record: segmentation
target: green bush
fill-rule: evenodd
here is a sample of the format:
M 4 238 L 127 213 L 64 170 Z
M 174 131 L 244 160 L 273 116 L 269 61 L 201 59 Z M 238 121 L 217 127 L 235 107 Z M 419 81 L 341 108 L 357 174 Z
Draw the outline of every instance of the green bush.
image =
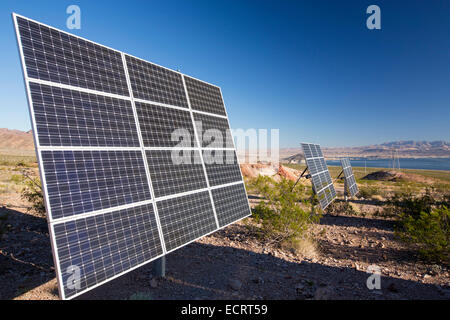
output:
M 449 244 L 450 233 L 449 230 L 450 210 L 443 206 L 443 207 L 430 210 L 432 211 L 422 211 L 418 214 L 410 214 L 404 213 L 400 214 L 401 228 L 397 229 L 397 233 L 402 240 L 412 243 L 418 246 L 419 253 L 426 258 L 432 260 L 449 262 L 450 253 Z
M 402 215 L 405 216 L 411 216 L 415 219 L 419 218 L 422 212 L 430 213 L 434 207 L 444 204 L 441 199 L 439 199 L 434 195 L 430 189 L 426 189 L 425 194 L 417 196 L 413 195 L 411 192 L 401 193 L 396 193 L 387 201 L 388 203 L 387 209 L 391 212 L 391 215 L 396 216 Z
M 44 217 L 46 212 L 42 188 L 41 183 L 39 178 L 30 176 L 26 171 L 21 171 L 24 178 L 24 187 L 21 193 L 21 197 L 30 203 L 30 205 L 28 208 L 29 211 L 33 211 Z
M 250 182 L 250 189 L 259 194 L 263 198 L 253 210 L 256 221 L 260 226 L 260 235 L 267 241 L 279 244 L 286 241 L 300 238 L 304 235 L 311 223 L 318 221 L 319 217 L 303 210 L 301 204 L 307 205 L 305 199 L 304 188 L 301 184 L 294 187 L 294 182 L 286 179 L 283 179 L 278 182 L 267 176 L 260 176 Z
M 376 187 L 372 186 L 361 186 L 357 195 L 358 198 L 370 199 L 371 198 L 375 195 L 379 195 L 379 191 Z
M 333 201 L 327 208 L 327 213 L 331 215 L 337 215 L 341 214 L 352 215 L 358 215 L 358 213 L 350 203 L 345 201 Z

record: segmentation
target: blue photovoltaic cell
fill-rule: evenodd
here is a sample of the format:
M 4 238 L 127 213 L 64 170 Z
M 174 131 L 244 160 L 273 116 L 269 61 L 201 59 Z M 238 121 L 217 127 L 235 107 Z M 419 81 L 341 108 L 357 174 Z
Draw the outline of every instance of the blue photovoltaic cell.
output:
M 126 96 L 129 96 L 128 88 L 121 53 L 79 38 L 17 16 L 17 21 L 26 69 L 28 77 L 63 84 Z
M 195 150 L 147 150 L 146 155 L 152 182 L 152 186 L 154 190 L 155 197 L 160 197 L 184 192 L 207 188 L 207 184 L 206 179 L 201 161 L 199 152 Z
M 251 214 L 245 189 L 244 184 L 238 184 L 212 190 L 213 199 L 220 228 L 222 227 L 248 216 Z
M 215 186 L 229 183 L 238 181 L 242 181 L 242 177 L 239 164 L 238 163 L 235 152 L 234 150 L 203 150 L 203 158 L 205 162 L 205 165 L 210 186 Z
M 169 105 L 188 108 L 187 101 L 181 74 L 142 60 L 126 55 L 127 66 L 134 98 L 142 99 L 151 102 L 163 103 Z
M 191 107 L 194 110 L 206 112 L 216 114 L 222 115 L 226 115 L 226 113 L 220 89 L 217 87 L 195 79 L 187 76 L 184 76 L 185 81 Z
M 250 214 L 244 186 L 235 152 L 222 148 L 234 148 L 220 88 L 151 63 L 105 47 L 13 14 L 29 100 L 32 123 L 42 180 L 59 288 L 62 298 L 73 298 L 105 282 Z M 78 270 L 80 274 L 79 288 L 70 284 Z M 215 132 L 224 139 L 219 143 L 210 143 Z
M 85 146 L 134 147 L 140 147 L 131 101 L 93 94 L 30 82 L 30 88 L 39 142 L 41 146 Z
M 68 285 L 71 272 L 64 272 L 62 276 L 66 297 L 69 297 L 125 271 L 162 254 L 162 249 L 152 204 L 140 206 L 60 223 L 54 225 L 55 241 L 57 245 L 60 266 L 62 270 L 71 270 L 71 266 L 79 266 L 80 276 L 79 288 Z
M 51 214 L 53 219 L 61 218 L 88 212 L 151 199 L 148 183 L 141 151 L 42 151 L 41 155 L 44 169 Z
M 344 175 L 344 179 L 346 180 L 347 188 L 351 196 L 355 196 L 358 192 L 358 188 L 356 182 L 350 162 L 348 158 L 343 158 L 339 161 L 341 161 L 341 165 L 343 169 Z
M 170 199 L 157 202 L 157 206 L 166 247 L 168 251 L 172 250 L 200 237 L 217 229 L 215 221 L 213 209 L 208 191 L 206 191 Z
M 202 147 L 209 148 L 234 148 L 233 138 L 231 132 L 231 130 L 228 123 L 228 119 L 219 117 L 196 113 L 194 113 L 194 118 L 198 134 L 201 138 L 202 143 Z
M 194 134 L 194 130 L 190 112 L 151 104 L 135 102 L 137 112 L 144 145 L 146 147 L 195 147 L 197 144 Z
M 336 194 L 333 183 L 321 149 L 320 145 L 303 143 L 301 145 L 303 150 L 307 167 L 309 172 L 311 176 L 311 181 L 314 189 L 317 194 L 320 204 L 323 210 L 331 203 L 336 196 Z

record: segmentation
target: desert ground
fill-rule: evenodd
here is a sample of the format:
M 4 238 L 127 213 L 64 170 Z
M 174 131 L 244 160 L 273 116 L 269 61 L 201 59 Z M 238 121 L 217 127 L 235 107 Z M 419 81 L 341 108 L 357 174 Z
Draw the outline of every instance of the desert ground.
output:
M 356 180 L 363 195 L 349 200 L 350 212 L 343 198 L 343 181 L 337 180 L 335 184 L 339 197 L 319 222 L 311 227 L 309 240 L 294 246 L 281 246 L 269 243 L 259 238 L 254 232 L 255 222 L 251 217 L 195 242 L 168 255 L 165 279 L 152 276 L 152 262 L 78 297 L 77 299 L 307 299 L 450 299 L 450 276 L 448 264 L 424 261 L 411 246 L 399 240 L 394 233 L 395 220 L 381 214 L 388 193 L 397 190 L 409 190 L 420 193 L 428 186 L 432 186 L 440 192 L 450 191 L 450 172 L 407 170 L 391 174 L 379 174 L 377 169 L 354 168 Z M 20 196 L 24 185 L 23 171 L 30 175 L 37 175 L 37 166 L 32 156 L 20 156 L 2 155 L 0 159 L 0 222 L 2 231 L 0 248 L 0 299 L 58 299 L 58 294 L 46 220 L 44 216 L 29 209 L 30 204 Z M 241 165 L 246 181 L 261 174 L 271 176 L 275 179 L 296 179 L 303 168 L 298 165 L 288 165 L 275 168 L 268 165 Z M 370 265 L 377 265 L 381 273 L 381 290 L 369 290 L 365 284 L 370 274 L 366 272 Z M 248 194 L 251 206 L 255 206 L 261 199 L 257 194 Z M 329 167 L 332 177 L 337 177 L 340 167 Z M 373 180 L 361 179 L 373 172 Z M 308 188 L 309 181 L 301 182 Z

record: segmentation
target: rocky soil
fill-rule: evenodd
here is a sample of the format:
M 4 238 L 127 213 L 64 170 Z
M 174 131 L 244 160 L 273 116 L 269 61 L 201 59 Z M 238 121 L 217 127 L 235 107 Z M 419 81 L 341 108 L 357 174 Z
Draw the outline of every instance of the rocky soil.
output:
M 317 242 L 315 246 L 297 249 L 282 249 L 266 245 L 256 238 L 244 222 L 233 225 L 167 255 L 166 279 L 153 277 L 151 263 L 84 294 L 76 299 L 378 299 L 450 299 L 450 276 L 448 266 L 421 263 L 414 253 L 394 238 L 392 221 L 376 218 L 339 215 L 326 215 L 313 230 Z M 58 299 L 46 220 L 20 210 L 2 208 L 0 213 L 7 218 L 1 223 L 5 229 L 0 245 L 0 299 Z M 381 271 L 381 289 L 368 290 L 366 283 L 370 275 L 366 269 L 371 265 Z

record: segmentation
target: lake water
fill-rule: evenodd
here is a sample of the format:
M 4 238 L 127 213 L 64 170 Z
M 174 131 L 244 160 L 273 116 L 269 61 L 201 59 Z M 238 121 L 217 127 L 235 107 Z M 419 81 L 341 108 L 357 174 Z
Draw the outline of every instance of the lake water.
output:
M 450 158 L 400 158 L 400 169 L 412 169 L 435 170 L 445 170 L 450 171 Z M 388 168 L 392 168 L 392 159 L 368 159 L 364 160 L 363 158 L 351 158 L 350 160 L 352 167 L 363 167 Z M 340 166 L 340 160 L 328 160 L 326 165 L 333 166 Z M 395 167 L 397 168 L 397 158 Z

